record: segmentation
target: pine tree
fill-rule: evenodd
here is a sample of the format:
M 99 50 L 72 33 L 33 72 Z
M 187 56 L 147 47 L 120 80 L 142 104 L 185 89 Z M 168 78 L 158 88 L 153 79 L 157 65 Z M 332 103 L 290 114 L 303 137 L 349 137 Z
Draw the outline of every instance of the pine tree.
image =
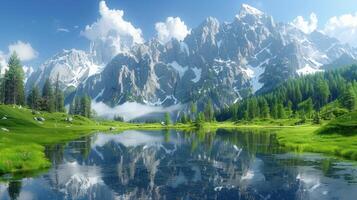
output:
M 81 115 L 81 101 L 79 97 L 77 95 L 74 100 L 74 104 L 73 108 L 74 108 L 73 114 L 77 115 Z
M 279 103 L 277 107 L 277 118 L 281 119 L 285 118 L 285 112 L 284 107 L 282 103 Z
M 85 117 L 90 118 L 91 116 L 91 100 L 89 96 L 88 95 L 84 95 L 84 97 L 83 95 L 80 101 L 79 110 L 80 110 L 79 114 Z
M 286 113 L 289 119 L 290 118 L 293 116 L 292 103 L 289 99 L 287 106 L 287 110 Z
M 42 98 L 44 102 L 44 107 L 42 109 L 46 111 L 51 112 L 55 111 L 55 108 L 54 99 L 52 86 L 49 78 L 47 78 L 43 87 L 42 94 Z
M 356 106 L 356 95 L 355 95 L 353 90 L 351 86 L 349 86 L 344 92 L 341 97 L 340 100 L 341 105 L 350 111 L 351 111 L 355 110 Z
M 197 104 L 195 102 L 191 102 L 190 109 L 190 115 L 191 121 L 195 121 L 196 119 L 195 118 L 197 114 Z
M 184 113 L 182 113 L 180 121 L 182 124 L 186 124 L 188 122 L 187 115 Z
M 205 111 L 204 112 L 206 121 L 211 122 L 214 120 L 214 112 L 211 100 L 208 100 L 208 102 L 205 107 Z
M 59 92 L 60 94 L 59 81 L 59 74 L 57 74 L 55 85 L 54 97 L 54 107 L 56 112 L 60 111 L 59 110 L 59 106 L 60 102 L 59 100 L 60 96 Z
M 165 125 L 167 126 L 171 124 L 171 118 L 169 113 L 165 113 Z
M 16 53 L 14 52 L 11 56 L 8 62 L 8 67 L 9 67 L 8 71 L 5 72 L 4 81 L 4 100 L 5 104 L 13 104 L 24 105 L 25 101 L 24 86 L 24 74 L 21 62 L 18 57 Z
M 65 112 L 64 101 L 64 93 L 61 91 L 60 91 L 57 96 L 56 101 L 57 99 L 57 112 Z
M 252 99 L 250 99 L 249 101 L 248 99 L 247 109 L 248 115 L 248 119 L 251 120 L 255 118 L 255 110 L 254 103 Z
M 315 90 L 316 108 L 318 110 L 328 102 L 328 99 L 330 95 L 330 91 L 328 85 L 326 81 L 322 79 L 319 79 L 317 82 L 316 88 Z
M 298 104 L 298 108 L 301 115 L 308 116 L 306 117 L 311 118 L 311 116 L 313 109 L 313 103 L 311 98 L 308 98 L 308 99 Z
M 269 106 L 265 98 L 263 98 L 261 112 L 261 117 L 265 118 L 269 118 L 270 113 Z
M 313 121 L 314 124 L 320 124 L 321 122 L 321 118 L 319 114 L 319 112 L 315 112 L 314 114 Z
M 197 118 L 196 122 L 198 123 L 202 123 L 206 121 L 205 118 L 205 116 L 203 112 L 199 112 Z
M 33 86 L 30 92 L 30 93 L 27 98 L 27 104 L 31 109 L 35 110 L 39 110 L 40 108 L 40 101 L 41 99 L 39 90 L 37 86 Z
M 278 107 L 276 98 L 275 97 L 272 103 L 270 111 L 271 109 L 271 116 L 275 119 L 279 118 L 278 117 Z
M 5 79 L 6 78 L 2 77 L 0 79 L 0 103 L 3 104 L 5 100 Z

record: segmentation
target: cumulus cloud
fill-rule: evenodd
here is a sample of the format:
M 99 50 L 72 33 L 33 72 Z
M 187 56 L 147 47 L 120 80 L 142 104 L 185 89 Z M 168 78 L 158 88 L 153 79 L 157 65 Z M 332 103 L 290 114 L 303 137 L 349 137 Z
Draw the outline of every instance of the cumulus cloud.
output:
M 8 47 L 10 55 L 11 54 L 14 52 L 16 52 L 19 57 L 21 61 L 28 61 L 33 59 L 37 57 L 38 56 L 38 52 L 34 49 L 33 48 L 30 43 L 20 41 L 14 42 L 16 43 L 10 44 Z
M 309 34 L 310 33 L 316 30 L 317 28 L 318 23 L 318 19 L 315 13 L 311 13 L 310 16 L 310 18 L 305 20 L 304 17 L 300 16 L 296 17 L 291 24 L 299 29 L 305 33 Z
M 165 43 L 169 41 L 173 38 L 174 38 L 180 41 L 184 40 L 184 39 L 190 32 L 190 31 L 183 21 L 178 17 L 168 17 L 165 22 L 159 22 L 155 24 L 155 28 L 157 32 L 157 37 L 160 42 Z
M 341 42 L 348 43 L 353 46 L 357 46 L 357 13 L 353 14 L 346 14 L 339 16 L 335 16 L 329 19 L 326 24 L 324 30 L 324 32 L 328 35 L 334 37 L 340 40 Z
M 129 22 L 123 19 L 124 11 L 122 10 L 109 9 L 104 0 L 99 3 L 99 9 L 100 17 L 97 21 L 90 25 L 87 25 L 81 33 L 84 36 L 92 42 L 92 47 L 96 54 L 100 57 L 108 57 L 108 53 L 110 58 L 102 58 L 102 60 L 107 60 L 119 53 L 126 50 L 135 44 L 139 44 L 144 42 L 141 29 L 135 27 Z

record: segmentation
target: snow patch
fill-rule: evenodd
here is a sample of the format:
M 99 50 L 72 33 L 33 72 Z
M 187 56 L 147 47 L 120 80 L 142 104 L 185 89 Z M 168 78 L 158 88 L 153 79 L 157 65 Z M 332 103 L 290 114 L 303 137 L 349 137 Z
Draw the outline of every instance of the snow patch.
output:
M 186 67 L 184 67 L 182 66 L 175 61 L 172 62 L 168 64 L 173 67 L 179 74 L 180 78 L 182 78 L 184 74 L 185 74 L 188 69 L 187 65 Z
M 250 76 L 250 82 L 252 86 L 253 92 L 254 93 L 260 89 L 264 85 L 258 80 L 260 80 L 260 76 L 264 73 L 265 69 L 261 67 L 263 64 L 268 62 L 268 60 L 265 61 L 257 66 L 258 67 L 252 67 L 248 65 L 246 69 L 242 69 L 243 73 L 244 71 L 249 78 Z
M 192 69 L 195 75 L 195 78 L 191 80 L 195 83 L 197 83 L 201 78 L 202 69 L 200 69 L 196 67 L 192 68 Z
M 178 102 L 178 101 L 174 95 L 167 95 L 162 101 L 160 98 L 155 102 L 151 102 L 144 99 L 143 101 L 146 105 L 155 106 L 159 106 L 164 104 L 166 100 L 174 100 L 174 104 L 177 104 Z
M 301 75 L 299 76 L 304 75 L 313 74 L 317 72 L 323 72 L 324 70 L 314 68 L 308 65 L 304 65 L 306 66 L 302 68 L 297 70 L 298 75 Z
M 180 48 L 181 52 L 185 52 L 188 56 L 189 54 L 189 49 L 188 45 L 184 42 L 180 42 Z

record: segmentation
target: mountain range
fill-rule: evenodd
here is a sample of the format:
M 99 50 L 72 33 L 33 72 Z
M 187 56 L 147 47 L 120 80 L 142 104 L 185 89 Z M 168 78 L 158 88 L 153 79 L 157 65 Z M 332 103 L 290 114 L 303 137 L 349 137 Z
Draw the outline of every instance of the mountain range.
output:
M 217 19 L 209 17 L 190 32 L 182 42 L 174 39 L 166 43 L 161 43 L 156 37 L 142 44 L 136 44 L 113 57 L 106 57 L 101 54 L 72 49 L 61 52 L 51 58 L 29 77 L 26 86 L 28 91 L 35 84 L 41 86 L 48 77 L 54 81 L 58 74 L 63 89 L 72 88 L 72 93 L 67 100 L 68 104 L 75 95 L 89 94 L 96 102 L 101 102 L 110 106 L 115 106 L 130 102 L 135 102 L 152 106 L 169 106 L 187 103 L 193 101 L 197 102 L 199 109 L 210 99 L 215 108 L 221 108 L 231 104 L 253 93 L 262 93 L 271 90 L 281 83 L 289 78 L 321 71 L 332 68 L 338 64 L 350 64 L 356 62 L 357 56 L 357 49 L 342 43 L 320 31 L 315 31 L 309 34 L 304 33 L 292 24 L 275 22 L 272 17 L 253 7 L 243 4 L 240 11 L 231 22 L 220 23 Z

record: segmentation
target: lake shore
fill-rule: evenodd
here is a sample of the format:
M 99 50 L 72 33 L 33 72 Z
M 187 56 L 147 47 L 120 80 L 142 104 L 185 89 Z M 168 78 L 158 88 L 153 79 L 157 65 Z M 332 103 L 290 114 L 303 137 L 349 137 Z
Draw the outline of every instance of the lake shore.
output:
M 24 108 L 9 106 L 0 106 L 0 115 L 4 118 L 0 120 L 0 174 L 25 172 L 49 168 L 51 164 L 45 155 L 45 145 L 64 143 L 98 132 L 115 132 L 127 130 L 149 130 L 172 129 L 188 130 L 196 129 L 197 125 L 192 123 L 188 124 L 174 124 L 167 126 L 158 123 L 148 124 L 137 124 L 109 121 L 93 121 L 79 116 L 75 116 L 70 120 L 67 119 L 67 114 L 61 113 L 43 113 L 37 114 L 28 109 Z M 252 123 L 246 122 L 237 123 L 233 122 L 221 122 L 203 123 L 199 126 L 206 131 L 212 131 L 218 129 L 271 129 L 276 133 L 279 144 L 283 147 L 296 152 L 309 152 L 322 153 L 334 156 L 338 156 L 346 159 L 357 160 L 357 136 L 344 136 L 337 134 L 322 135 L 317 133 L 321 125 L 304 125 L 294 126 L 294 120 L 271 120 L 267 122 Z M 43 117 L 45 121 L 37 121 L 33 119 L 39 116 Z

